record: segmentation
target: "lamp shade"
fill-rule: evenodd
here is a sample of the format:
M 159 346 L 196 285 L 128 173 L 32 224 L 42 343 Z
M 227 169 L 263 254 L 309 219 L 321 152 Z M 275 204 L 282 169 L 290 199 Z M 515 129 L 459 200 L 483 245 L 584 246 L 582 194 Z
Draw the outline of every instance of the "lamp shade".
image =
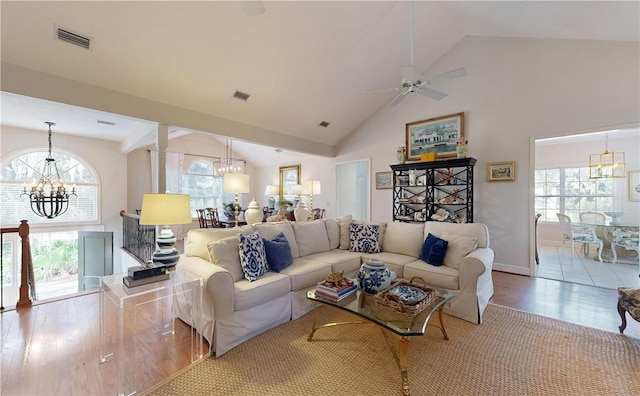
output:
M 303 191 L 303 186 L 299 184 L 297 184 L 292 186 L 291 185 L 289 193 L 293 195 L 302 195 Z
M 279 191 L 278 190 L 278 186 L 276 185 L 267 185 L 265 189 L 265 196 L 273 196 L 278 195 Z
M 306 195 L 320 195 L 321 193 L 321 184 L 319 180 L 308 180 L 310 181 L 305 181 L 303 185 L 303 194 Z
M 250 190 L 249 174 L 233 173 L 225 173 L 223 180 L 223 191 L 230 193 L 248 193 Z
M 176 194 L 161 194 L 144 194 L 140 218 L 140 224 L 145 225 L 169 225 L 186 224 L 191 223 L 190 200 L 188 195 Z

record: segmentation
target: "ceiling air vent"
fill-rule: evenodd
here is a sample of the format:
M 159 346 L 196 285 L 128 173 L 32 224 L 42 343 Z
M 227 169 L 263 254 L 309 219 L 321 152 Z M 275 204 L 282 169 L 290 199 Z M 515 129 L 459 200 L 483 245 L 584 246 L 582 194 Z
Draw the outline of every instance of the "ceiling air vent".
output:
M 325 128 L 329 126 L 330 124 L 329 122 L 323 121 L 318 125 Z
M 249 94 L 239 91 L 235 91 L 233 97 L 244 101 L 247 101 L 250 96 Z
M 72 32 L 69 30 L 56 25 L 55 28 L 55 37 L 59 40 L 81 47 L 85 49 L 91 49 L 91 38 L 82 36 L 82 35 Z
M 111 126 L 115 126 L 116 124 L 117 123 L 109 121 L 103 120 L 99 120 L 98 118 L 97 123 Z

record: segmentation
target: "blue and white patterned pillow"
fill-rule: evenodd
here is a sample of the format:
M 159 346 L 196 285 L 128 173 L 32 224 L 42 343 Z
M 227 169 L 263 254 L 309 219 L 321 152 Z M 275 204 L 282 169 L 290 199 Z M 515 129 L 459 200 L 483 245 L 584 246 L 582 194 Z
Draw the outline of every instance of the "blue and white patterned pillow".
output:
M 350 224 L 349 229 L 350 245 L 349 250 L 354 252 L 371 253 L 379 253 L 381 249 L 379 241 L 380 230 L 378 225 L 364 224 L 355 222 Z
M 254 232 L 246 236 L 242 234 L 239 234 L 239 253 L 241 265 L 246 279 L 250 281 L 256 280 L 267 272 L 269 269 L 263 240 L 257 232 Z

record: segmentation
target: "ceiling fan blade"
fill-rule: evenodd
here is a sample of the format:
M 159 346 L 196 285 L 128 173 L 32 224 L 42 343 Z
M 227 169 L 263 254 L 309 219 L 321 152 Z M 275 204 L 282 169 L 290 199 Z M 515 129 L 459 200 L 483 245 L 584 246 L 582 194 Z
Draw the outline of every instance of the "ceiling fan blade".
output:
M 464 76 L 466 76 L 466 69 L 464 68 L 459 68 L 436 76 L 428 80 L 429 83 L 432 84 L 436 82 L 447 80 Z
M 438 101 L 441 100 L 447 96 L 445 93 L 429 88 L 423 87 L 418 87 L 415 92 L 416 92 L 422 95 Z
M 405 88 L 401 88 L 395 87 L 397 88 L 388 88 L 372 89 L 368 89 L 364 91 L 367 93 L 388 92 L 393 91 L 399 91 Z
M 406 91 L 402 93 L 397 96 L 390 102 L 389 107 L 394 107 L 398 104 L 406 97 L 409 92 L 409 90 Z

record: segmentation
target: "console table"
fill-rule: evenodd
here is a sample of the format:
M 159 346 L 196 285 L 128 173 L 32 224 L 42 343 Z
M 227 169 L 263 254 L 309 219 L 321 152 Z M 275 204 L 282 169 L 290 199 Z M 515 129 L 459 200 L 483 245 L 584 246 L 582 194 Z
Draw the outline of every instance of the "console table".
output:
M 147 360 L 149 349 L 159 343 L 165 348 L 174 342 L 176 335 L 175 319 L 178 311 L 181 317 L 188 316 L 190 323 L 198 323 L 197 316 L 201 313 L 203 284 L 202 278 L 188 279 L 179 270 L 170 273 L 170 279 L 129 288 L 122 283 L 126 273 L 100 277 L 100 362 L 109 372 L 114 371 L 116 384 L 116 394 L 120 396 L 132 395 L 150 386 L 141 386 L 141 382 L 145 377 L 145 370 L 152 370 L 152 363 Z M 203 338 L 194 327 L 190 325 L 191 364 L 203 357 Z M 179 312 L 179 307 L 190 307 L 189 312 Z

